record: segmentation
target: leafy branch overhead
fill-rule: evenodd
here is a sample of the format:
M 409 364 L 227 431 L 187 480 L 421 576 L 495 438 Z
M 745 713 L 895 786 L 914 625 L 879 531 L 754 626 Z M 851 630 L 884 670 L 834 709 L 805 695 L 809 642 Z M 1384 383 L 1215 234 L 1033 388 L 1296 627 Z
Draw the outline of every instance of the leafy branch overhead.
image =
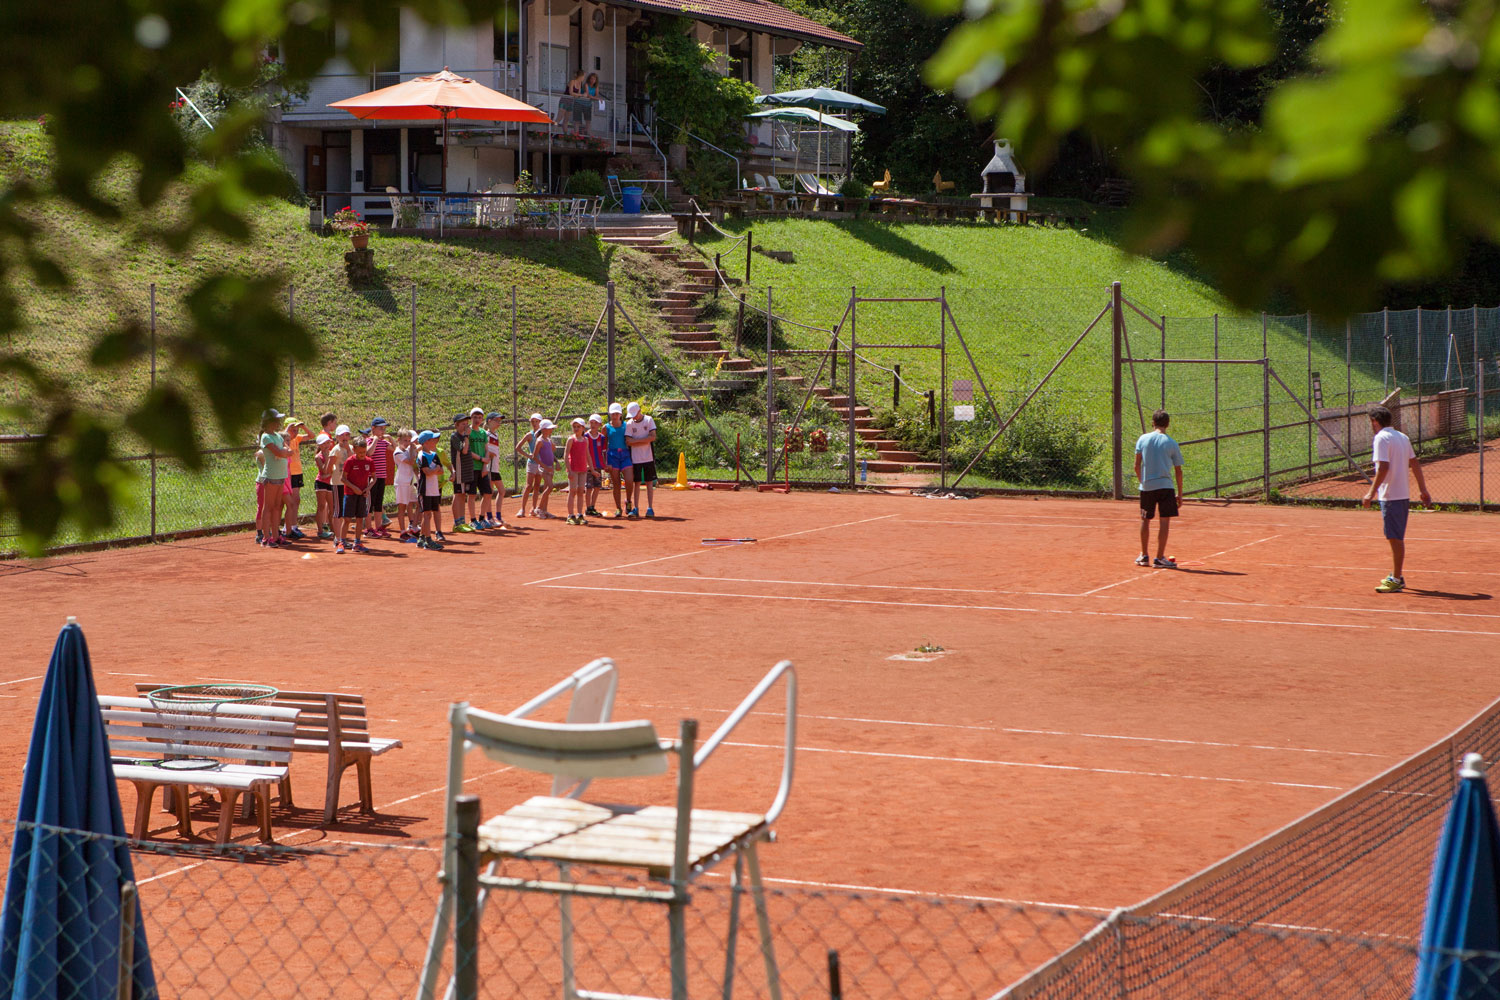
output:
M 1287 290 L 1316 311 L 1339 314 L 1371 303 L 1381 286 L 1443 273 L 1473 239 L 1500 239 L 1500 90 L 1500 21 L 1490 0 L 1347 0 L 1341 3 L 1231 0 L 923 0 L 933 12 L 966 16 L 928 65 L 928 80 L 965 98 L 973 115 L 991 120 L 1039 167 L 1070 131 L 1089 133 L 1115 150 L 1137 193 L 1127 238 L 1132 249 L 1153 253 L 1184 247 L 1192 251 L 1239 304 L 1256 308 L 1274 291 Z M 1203 80 L 1227 70 L 1254 70 L 1275 61 L 1274 29 L 1327 6 L 1327 27 L 1308 50 L 1308 68 L 1268 87 L 1259 118 L 1243 126 L 1215 116 Z
M 396 49 L 399 26 L 397 7 L 382 0 L 154 0 L 101 4 L 86 0 L 50 0 L 46 3 L 0 3 L 0 37 L 14 40 L 0 64 L 0 117 L 42 119 L 52 140 L 50 170 L 8 172 L 0 189 L 0 334 L 20 327 L 20 291 L 26 284 L 67 290 L 81 278 L 76 262 L 49 253 L 36 214 L 41 204 L 66 203 L 170 253 L 187 253 L 206 234 L 243 242 L 252 234 L 245 210 L 258 198 L 287 194 L 285 170 L 258 134 L 265 103 L 296 92 L 333 57 L 357 66 L 374 65 Z M 17 404 L 6 418 L 37 436 L 0 457 L 0 513 L 16 517 L 24 545 L 36 552 L 68 522 L 87 532 L 112 523 L 116 500 L 132 472 L 116 458 L 127 435 L 194 468 L 202 461 L 196 428 L 213 421 L 228 436 L 241 436 L 274 392 L 287 359 L 311 359 L 313 339 L 273 301 L 277 282 L 212 273 L 187 296 L 187 315 L 163 346 L 180 378 L 121 403 L 118 415 L 90 412 L 78 403 L 68 378 L 14 352 L 0 353 L 0 375 Z M 100 328 L 90 361 L 103 366 L 127 363 L 149 349 L 141 323 L 121 321 Z M 405 0 L 404 5 L 432 23 L 478 23 L 493 18 L 503 0 Z M 181 128 L 189 120 L 175 93 L 195 81 L 189 95 L 212 95 L 214 130 Z M 186 188 L 185 211 L 158 227 L 139 223 L 172 190 Z M 124 193 L 104 181 L 128 163 L 133 181 Z M 211 158 L 220 168 L 208 174 L 189 167 L 193 153 Z

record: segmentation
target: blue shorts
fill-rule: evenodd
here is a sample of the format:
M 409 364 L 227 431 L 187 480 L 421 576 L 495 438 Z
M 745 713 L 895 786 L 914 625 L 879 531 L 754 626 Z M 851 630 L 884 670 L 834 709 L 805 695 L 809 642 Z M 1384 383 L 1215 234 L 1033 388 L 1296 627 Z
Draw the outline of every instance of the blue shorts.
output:
M 1409 499 L 1404 499 L 1379 501 L 1383 519 L 1384 537 L 1390 540 L 1403 540 L 1406 532 L 1409 512 Z
M 608 449 L 606 457 L 606 468 L 617 471 L 632 470 L 633 464 L 629 447 L 624 449 Z

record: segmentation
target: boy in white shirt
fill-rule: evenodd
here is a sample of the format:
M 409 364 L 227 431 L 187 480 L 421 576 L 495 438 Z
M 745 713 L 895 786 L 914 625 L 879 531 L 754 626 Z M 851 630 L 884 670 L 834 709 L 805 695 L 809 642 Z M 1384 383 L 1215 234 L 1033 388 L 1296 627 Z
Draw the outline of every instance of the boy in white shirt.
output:
M 640 517 L 639 502 L 641 488 L 644 483 L 647 499 L 646 517 L 654 518 L 654 489 L 657 477 L 653 445 L 656 438 L 656 426 L 653 419 L 643 412 L 639 402 L 631 402 L 627 408 L 628 419 L 625 424 L 625 434 L 630 447 L 631 459 L 633 466 L 633 480 L 629 485 L 629 495 L 630 508 L 626 516 L 633 518 Z
M 1377 585 L 1376 592 L 1395 593 L 1404 589 L 1403 565 L 1405 552 L 1404 539 L 1409 511 L 1410 489 L 1408 470 L 1416 478 L 1422 503 L 1430 506 L 1431 500 L 1422 470 L 1408 437 L 1391 426 L 1393 416 L 1385 406 L 1376 406 L 1368 412 L 1373 433 L 1372 450 L 1377 473 L 1362 502 L 1366 508 L 1378 497 L 1383 520 L 1384 534 L 1390 545 L 1393 561 L 1393 572 Z

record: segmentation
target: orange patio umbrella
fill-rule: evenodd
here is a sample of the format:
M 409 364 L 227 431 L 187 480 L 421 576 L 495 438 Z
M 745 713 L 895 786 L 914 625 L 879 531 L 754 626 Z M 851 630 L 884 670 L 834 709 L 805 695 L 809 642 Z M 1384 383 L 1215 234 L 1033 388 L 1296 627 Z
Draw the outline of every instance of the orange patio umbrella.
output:
M 442 195 L 446 195 L 446 174 L 448 158 L 448 121 L 452 119 L 529 123 L 550 123 L 550 117 L 546 112 L 487 87 L 472 79 L 460 76 L 445 67 L 441 72 L 417 78 L 328 105 L 367 120 L 443 120 L 443 138 Z M 444 213 L 439 211 L 441 235 Z

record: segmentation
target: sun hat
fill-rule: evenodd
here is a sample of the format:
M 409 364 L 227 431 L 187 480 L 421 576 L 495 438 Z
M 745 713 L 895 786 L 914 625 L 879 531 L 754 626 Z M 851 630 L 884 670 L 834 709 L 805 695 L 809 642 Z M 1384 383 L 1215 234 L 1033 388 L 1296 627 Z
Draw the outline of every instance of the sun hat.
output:
M 324 444 L 329 443 L 333 440 L 327 433 L 319 433 L 315 439 L 315 444 L 322 446 Z
M 618 414 L 623 413 L 622 405 L 616 402 L 610 404 L 607 412 L 610 414 Z
M 581 417 L 576 417 L 571 420 L 571 425 L 576 426 L 586 426 L 585 420 Z
M 416 439 L 420 443 L 425 443 L 437 439 L 440 435 L 430 430 L 419 432 Z
M 351 434 L 351 431 L 348 425 L 344 424 L 337 425 L 335 432 L 335 437 Z
M 544 418 L 540 421 L 539 429 L 554 429 L 555 425 L 552 421 Z
M 384 418 L 378 416 L 372 419 L 371 424 L 372 428 L 376 427 L 387 426 L 389 422 Z
M 631 402 L 627 407 L 627 412 L 632 418 L 641 412 L 641 405 L 637 402 Z
M 285 426 L 289 428 L 297 425 L 306 426 L 302 420 L 292 416 L 284 416 Z
M 600 414 L 594 412 L 588 419 L 591 424 L 596 422 L 602 424 L 604 421 Z
M 483 415 L 485 411 L 484 411 L 482 407 L 476 406 L 470 410 L 470 416 L 477 415 Z
M 265 409 L 261 416 L 261 423 L 263 424 L 275 420 L 284 420 L 286 416 L 273 407 Z
M 539 421 L 543 419 L 542 414 L 538 413 L 532 413 L 528 419 L 534 421 Z

